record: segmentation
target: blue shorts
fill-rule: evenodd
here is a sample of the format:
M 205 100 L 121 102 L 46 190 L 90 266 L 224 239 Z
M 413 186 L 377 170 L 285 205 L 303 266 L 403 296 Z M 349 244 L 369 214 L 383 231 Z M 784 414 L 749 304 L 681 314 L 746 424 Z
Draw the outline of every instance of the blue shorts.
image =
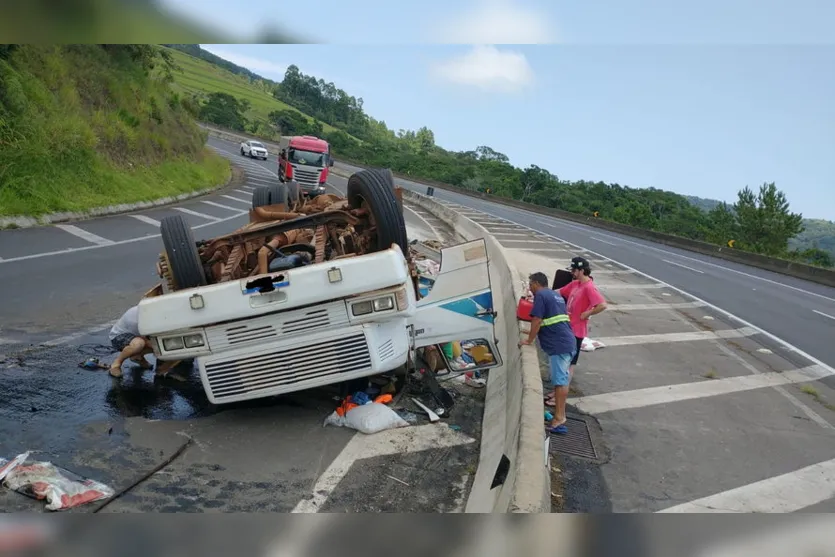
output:
M 569 369 L 574 353 L 567 353 L 565 354 L 561 354 L 549 356 L 549 362 L 552 386 L 556 387 L 569 385 L 570 379 Z

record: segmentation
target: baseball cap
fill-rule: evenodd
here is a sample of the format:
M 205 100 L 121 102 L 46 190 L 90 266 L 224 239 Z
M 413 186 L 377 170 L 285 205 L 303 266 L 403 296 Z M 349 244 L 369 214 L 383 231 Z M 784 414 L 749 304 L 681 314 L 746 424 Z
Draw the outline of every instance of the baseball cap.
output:
M 591 267 L 589 263 L 585 258 L 581 257 L 574 257 L 571 261 L 569 268 L 571 270 L 577 270 L 590 271 Z

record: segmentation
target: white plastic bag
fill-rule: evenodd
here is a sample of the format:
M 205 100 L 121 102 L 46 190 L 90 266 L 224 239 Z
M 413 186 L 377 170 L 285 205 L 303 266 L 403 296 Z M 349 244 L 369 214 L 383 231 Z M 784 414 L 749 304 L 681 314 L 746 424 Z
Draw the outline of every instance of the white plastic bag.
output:
M 20 463 L 8 472 L 4 483 L 11 489 L 31 496 L 40 500 L 45 498 L 47 502 L 46 509 L 52 511 L 63 510 L 114 496 L 114 491 L 106 485 L 87 479 L 74 480 L 69 478 L 54 465 L 48 462 Z
M 11 472 L 19 465 L 27 459 L 30 453 L 27 450 L 27 452 L 20 454 L 10 461 L 0 458 L 0 482 Z
M 589 338 L 584 338 L 582 342 L 581 349 L 583 351 L 590 352 L 605 347 L 605 344 L 599 341 L 593 340 Z
M 388 406 L 380 403 L 371 403 L 353 408 L 346 413 L 344 420 L 344 425 L 357 430 L 365 434 L 373 434 L 384 430 L 408 426 L 409 424 Z

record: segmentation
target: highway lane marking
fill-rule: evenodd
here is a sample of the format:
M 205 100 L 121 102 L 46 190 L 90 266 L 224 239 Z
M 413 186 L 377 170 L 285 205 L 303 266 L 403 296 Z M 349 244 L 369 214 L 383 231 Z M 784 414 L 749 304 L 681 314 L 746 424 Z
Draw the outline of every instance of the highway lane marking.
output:
M 241 186 L 246 190 L 253 191 L 255 188 L 252 186 Z
M 779 372 L 770 372 L 719 379 L 710 379 L 701 381 L 615 392 L 573 398 L 569 398 L 570 402 L 582 411 L 594 415 L 602 413 L 657 405 L 729 394 L 771 387 L 817 381 L 832 374 L 820 366 L 814 365 L 809 367 Z
M 202 213 L 185 208 L 179 207 L 174 207 L 174 209 L 185 214 L 186 214 L 213 221 L 218 221 L 221 219 L 204 213 Z
M 682 268 L 701 274 L 705 274 L 704 271 L 699 270 L 682 264 L 667 260 L 662 260 L 663 262 Z
M 612 337 L 603 337 L 596 339 L 603 343 L 606 347 L 623 346 L 677 342 L 688 342 L 708 340 L 718 340 L 742 338 L 758 334 L 756 330 L 746 327 L 737 329 L 710 331 L 697 331 L 640 335 L 635 335 Z
M 127 216 L 129 216 L 142 222 L 149 224 L 158 228 L 161 224 L 158 220 L 152 218 L 145 215 L 137 214 L 132 214 Z
M 72 225 L 59 224 L 54 226 L 91 243 L 103 246 L 112 245 L 114 242 L 82 229 L 76 226 Z
M 601 233 L 597 234 L 607 237 L 642 248 L 651 250 L 689 260 L 704 265 L 710 266 L 751 278 L 820 298 L 830 301 L 835 302 L 835 298 L 813 292 L 797 287 L 777 281 L 706 261 L 673 252 L 642 243 L 633 241 Z M 560 222 L 560 226 L 565 226 L 585 232 L 590 231 L 585 227 L 564 222 Z M 554 229 L 555 225 L 549 225 Z M 705 257 L 711 257 L 706 254 Z
M 834 316 L 821 312 L 817 310 L 813 310 L 813 312 L 822 316 L 826 317 L 830 319 L 835 320 L 835 316 Z
M 418 452 L 427 450 L 449 448 L 474 443 L 476 440 L 449 428 L 444 424 L 429 424 L 427 425 L 385 430 L 372 435 L 356 433 L 340 453 L 317 480 L 312 490 L 312 498 L 300 501 L 291 512 L 296 513 L 317 513 L 327 501 L 332 493 L 356 462 L 370 458 Z
M 834 374 L 835 369 L 817 358 L 775 335 L 724 309 L 680 288 L 660 280 L 649 274 L 592 250 L 585 250 L 601 259 L 612 262 L 632 271 L 637 274 L 654 281 L 684 296 L 701 303 L 726 317 L 734 320 L 747 327 L 753 328 L 763 335 L 787 349 L 803 357 L 812 363 L 822 366 Z M 585 249 L 580 246 L 534 229 L 523 224 L 516 223 L 523 227 L 579 249 Z M 509 218 L 507 222 L 515 222 Z
M 591 236 L 590 239 L 593 240 L 612 246 L 617 246 L 617 244 Z
M 246 200 L 223 194 L 222 197 L 242 203 L 249 205 L 251 202 L 250 200 Z
M 22 256 L 6 259 L 0 262 L 2 264 L 45 257 L 63 255 L 78 252 L 117 246 L 161 237 L 161 234 L 149 234 L 149 235 L 117 241 L 108 244 L 100 245 L 93 245 L 76 248 L 70 248 Z M 191 227 L 193 229 L 197 229 L 218 224 L 236 219 L 248 214 L 248 211 L 239 211 L 235 214 L 216 221 L 209 222 Z
M 683 302 L 679 303 L 660 303 L 638 304 L 610 304 L 608 307 L 608 311 L 625 311 L 659 310 L 692 309 L 705 306 L 703 303 L 697 302 Z
M 835 497 L 835 459 L 821 462 L 784 474 L 772 477 L 713 495 L 663 509 L 658 513 L 782 513 L 795 512 Z
M 253 194 L 253 193 L 244 189 L 236 189 L 238 190 L 234 190 L 234 191 L 251 197 Z
M 203 203 L 212 206 L 225 209 L 232 211 L 238 212 L 241 210 L 240 209 L 210 201 L 200 201 Z
M 113 321 L 89 327 L 77 332 L 46 341 L 40 344 L 42 346 L 56 346 L 74 341 L 82 337 L 98 333 L 104 330 L 109 330 L 118 318 L 117 316 Z

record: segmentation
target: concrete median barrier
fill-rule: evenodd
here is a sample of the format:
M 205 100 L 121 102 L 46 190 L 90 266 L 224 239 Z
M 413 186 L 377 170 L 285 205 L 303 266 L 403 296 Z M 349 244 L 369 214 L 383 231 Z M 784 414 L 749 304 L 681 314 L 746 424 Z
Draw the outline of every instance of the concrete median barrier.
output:
M 522 287 L 517 270 L 497 240 L 478 224 L 433 199 L 404 189 L 403 199 L 421 207 L 452 226 L 464 239 L 486 238 L 495 308 L 499 315 L 496 326 L 496 336 L 504 365 L 491 371 L 488 379 L 479 465 L 465 512 L 521 512 L 538 513 L 551 511 L 547 438 L 543 426 L 543 391 L 536 348 L 527 346 L 519 349 L 520 331 L 516 315 L 517 301 L 522 294 Z M 502 485 L 491 486 L 503 476 Z

